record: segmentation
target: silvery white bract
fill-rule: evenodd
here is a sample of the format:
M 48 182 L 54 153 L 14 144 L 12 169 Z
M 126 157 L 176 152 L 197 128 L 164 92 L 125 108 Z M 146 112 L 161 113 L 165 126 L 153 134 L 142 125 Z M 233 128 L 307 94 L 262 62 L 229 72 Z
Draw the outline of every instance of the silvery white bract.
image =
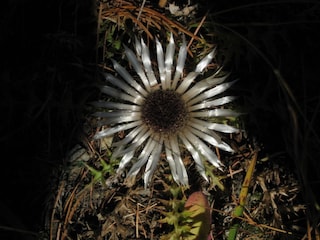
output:
M 214 122 L 213 120 L 222 117 L 237 117 L 239 113 L 220 107 L 234 100 L 234 96 L 219 96 L 235 82 L 224 82 L 228 76 L 218 77 L 216 73 L 202 80 L 202 73 L 215 56 L 215 49 L 211 52 L 198 63 L 193 72 L 185 73 L 185 63 L 187 55 L 187 47 L 184 38 L 176 58 L 175 51 L 176 47 L 171 33 L 169 42 L 164 53 L 161 43 L 156 38 L 156 61 L 151 61 L 149 49 L 142 39 L 135 41 L 136 54 L 125 46 L 125 55 L 129 61 L 128 68 L 132 66 L 138 76 L 131 76 L 125 68 L 113 60 L 114 69 L 118 73 L 117 77 L 110 74 L 105 74 L 106 85 L 100 90 L 109 97 L 110 101 L 100 101 L 93 103 L 97 107 L 105 109 L 105 111 L 98 112 L 94 115 L 101 118 L 106 128 L 97 133 L 93 138 L 98 139 L 110 136 L 124 130 L 126 134 L 122 140 L 112 143 L 113 151 L 112 158 L 122 158 L 117 171 L 121 173 L 132 160 L 133 164 L 126 177 L 135 177 L 144 166 L 144 179 L 145 187 L 148 187 L 161 156 L 165 156 L 169 164 L 173 178 L 179 185 L 188 185 L 188 176 L 181 155 L 181 148 L 187 149 L 191 155 L 201 176 L 208 181 L 205 171 L 204 161 L 208 161 L 218 169 L 223 165 L 210 146 L 217 147 L 228 152 L 234 152 L 220 137 L 216 132 L 231 133 L 240 131 L 232 126 Z

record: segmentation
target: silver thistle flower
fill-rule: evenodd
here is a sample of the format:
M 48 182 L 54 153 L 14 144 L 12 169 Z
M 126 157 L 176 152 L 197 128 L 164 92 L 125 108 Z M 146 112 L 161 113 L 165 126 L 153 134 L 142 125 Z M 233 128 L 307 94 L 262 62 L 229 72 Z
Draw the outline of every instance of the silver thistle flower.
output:
M 213 122 L 212 118 L 227 117 L 234 117 L 239 115 L 237 112 L 219 107 L 234 100 L 233 96 L 216 97 L 231 86 L 236 81 L 223 83 L 228 76 L 217 77 L 217 73 L 201 80 L 196 80 L 202 73 L 215 56 L 215 49 L 211 52 L 198 63 L 194 71 L 185 75 L 183 71 L 187 54 L 187 47 L 184 39 L 179 51 L 174 72 L 175 48 L 176 48 L 172 34 L 164 54 L 161 43 L 156 39 L 157 69 L 152 67 L 149 50 L 143 40 L 135 42 L 136 54 L 126 46 L 124 53 L 140 79 L 132 77 L 127 70 L 118 63 L 113 60 L 114 69 L 121 77 L 120 79 L 110 74 L 104 74 L 108 85 L 102 87 L 101 91 L 113 100 L 107 101 L 98 101 L 94 105 L 107 110 L 95 113 L 95 115 L 104 119 L 103 123 L 109 127 L 97 133 L 94 138 L 99 139 L 109 136 L 121 131 L 128 130 L 125 138 L 113 144 L 113 158 L 121 158 L 117 172 L 122 172 L 133 158 L 137 159 L 128 173 L 127 177 L 135 177 L 143 166 L 145 166 L 144 177 L 145 188 L 149 184 L 160 159 L 160 155 L 164 151 L 171 170 L 172 176 L 176 183 L 183 185 L 188 185 L 188 176 L 181 155 L 180 147 L 184 146 L 190 153 L 201 176 L 208 181 L 203 161 L 208 161 L 217 168 L 221 168 L 223 165 L 209 145 L 216 147 L 228 152 L 233 152 L 232 148 L 220 138 L 216 131 L 226 133 L 238 132 L 237 128 L 224 124 Z

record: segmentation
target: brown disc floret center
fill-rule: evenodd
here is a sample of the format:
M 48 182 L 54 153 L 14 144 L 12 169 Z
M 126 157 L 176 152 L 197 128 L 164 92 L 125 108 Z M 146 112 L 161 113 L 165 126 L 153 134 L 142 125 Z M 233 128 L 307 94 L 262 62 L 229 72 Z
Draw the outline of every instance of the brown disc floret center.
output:
M 187 119 L 187 111 L 185 103 L 182 99 L 180 94 L 172 90 L 161 90 L 161 89 L 150 93 L 146 98 L 142 106 L 142 119 L 146 125 L 150 127 L 153 131 L 162 133 L 167 134 L 171 134 L 175 133 L 179 130 L 184 126 Z

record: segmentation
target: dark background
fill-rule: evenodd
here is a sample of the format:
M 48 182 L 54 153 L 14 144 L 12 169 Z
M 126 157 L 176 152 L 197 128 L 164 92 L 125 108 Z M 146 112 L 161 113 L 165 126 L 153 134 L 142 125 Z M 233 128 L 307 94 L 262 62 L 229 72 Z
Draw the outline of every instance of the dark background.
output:
M 66 154 L 80 140 L 85 113 L 84 105 L 94 93 L 93 87 L 96 77 L 95 55 L 96 33 L 95 1 L 57 0 L 52 1 L 28 0 L 1 1 L 0 33 L 1 81 L 0 93 L 1 97 L 1 127 L 0 131 L 1 163 L 0 184 L 1 188 L 0 211 L 0 239 L 36 239 L 32 235 L 1 229 L 1 225 L 18 230 L 24 230 L 37 232 L 43 229 L 44 215 L 48 205 L 53 204 L 46 201 L 54 196 L 60 168 Z
M 54 187 L 59 177 L 55 172 L 59 170 L 67 151 L 80 141 L 83 123 L 86 115 L 84 106 L 86 102 L 95 97 L 96 67 L 96 15 L 96 2 L 71 0 L 39 1 L 16 0 L 1 2 L 0 31 L 1 125 L 0 132 L 1 160 L 0 239 L 34 239 L 31 234 L 22 234 L 15 231 L 8 231 L 1 228 L 3 226 L 31 231 L 36 233 L 43 229 L 43 215 L 45 211 L 48 197 L 55 194 Z M 244 107 L 249 113 L 246 121 L 248 133 L 264 144 L 264 151 L 272 153 L 285 153 L 288 169 L 296 172 L 304 188 L 305 201 L 310 207 L 310 218 L 317 223 L 319 214 L 312 206 L 318 197 L 320 169 L 318 164 L 319 154 L 319 125 L 320 89 L 319 80 L 320 7 L 318 1 L 287 1 L 255 3 L 246 1 L 199 1 L 200 15 L 210 9 L 211 14 L 208 18 L 214 31 L 219 34 L 218 40 L 225 51 L 225 56 L 233 63 L 230 67 L 241 80 L 238 87 L 243 96 Z M 274 72 L 275 68 L 280 71 L 282 78 L 277 78 Z

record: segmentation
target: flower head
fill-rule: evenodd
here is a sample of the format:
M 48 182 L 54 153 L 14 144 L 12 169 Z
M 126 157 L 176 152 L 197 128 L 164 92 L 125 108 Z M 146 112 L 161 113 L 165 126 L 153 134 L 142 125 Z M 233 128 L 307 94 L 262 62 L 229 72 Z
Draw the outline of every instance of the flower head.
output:
M 145 165 L 144 182 L 147 187 L 159 162 L 160 155 L 164 152 L 170 167 L 173 178 L 178 184 L 188 185 L 188 176 L 181 155 L 181 147 L 187 149 L 195 162 L 196 168 L 204 179 L 208 180 L 205 172 L 204 161 L 208 161 L 218 169 L 223 165 L 210 146 L 217 147 L 228 152 L 233 152 L 232 148 L 220 138 L 217 132 L 230 133 L 236 132 L 239 130 L 231 126 L 213 121 L 220 117 L 232 117 L 240 115 L 232 110 L 219 107 L 234 100 L 234 96 L 221 96 L 234 82 L 224 82 L 228 76 L 217 77 L 217 73 L 201 80 L 202 73 L 212 61 L 215 56 L 215 49 L 211 52 L 197 64 L 194 71 L 184 74 L 187 52 L 187 47 L 184 39 L 175 60 L 175 43 L 171 33 L 169 42 L 164 53 L 161 43 L 156 39 L 157 68 L 152 66 L 149 49 L 142 39 L 135 42 L 136 54 L 125 46 L 125 54 L 138 76 L 134 77 L 130 75 L 128 71 L 113 59 L 114 70 L 118 73 L 119 77 L 106 73 L 105 77 L 107 84 L 100 90 L 109 97 L 111 101 L 100 101 L 94 104 L 107 110 L 94 114 L 102 119 L 107 128 L 97 133 L 93 138 L 98 139 L 109 136 L 121 131 L 127 131 L 124 139 L 113 143 L 113 158 L 121 158 L 117 172 L 123 171 L 128 164 L 135 159 L 134 163 L 128 173 L 129 177 L 135 177 Z

